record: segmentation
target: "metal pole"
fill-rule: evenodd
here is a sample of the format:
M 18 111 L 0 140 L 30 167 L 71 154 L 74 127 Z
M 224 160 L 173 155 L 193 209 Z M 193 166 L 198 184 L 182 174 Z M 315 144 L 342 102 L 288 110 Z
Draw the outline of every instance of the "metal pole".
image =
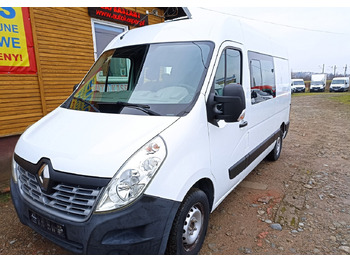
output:
M 347 64 L 345 65 L 344 78 L 346 76 L 347 68 Z

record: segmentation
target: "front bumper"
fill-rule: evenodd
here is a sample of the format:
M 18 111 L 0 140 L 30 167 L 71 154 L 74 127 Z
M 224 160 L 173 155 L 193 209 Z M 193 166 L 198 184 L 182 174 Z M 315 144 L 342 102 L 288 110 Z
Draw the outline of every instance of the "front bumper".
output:
M 312 87 L 314 88 L 310 88 L 310 92 L 323 92 L 326 90 L 324 88 L 316 87 Z
M 344 92 L 345 90 L 345 88 L 341 87 L 337 87 L 339 88 L 330 88 L 330 92 Z
M 75 222 L 60 218 L 42 210 L 30 204 L 21 196 L 18 186 L 11 179 L 11 194 L 14 205 L 20 221 L 56 244 L 72 252 L 80 254 L 163 254 L 165 251 L 170 230 L 180 202 L 144 195 L 134 203 L 129 206 L 117 211 L 105 213 L 93 213 L 85 222 Z M 56 224 L 64 227 L 65 232 L 64 237 L 51 233 L 49 224 L 45 229 L 34 222 L 29 216 L 34 213 L 50 223 Z
M 295 91 L 293 92 L 305 92 L 305 88 L 295 88 Z

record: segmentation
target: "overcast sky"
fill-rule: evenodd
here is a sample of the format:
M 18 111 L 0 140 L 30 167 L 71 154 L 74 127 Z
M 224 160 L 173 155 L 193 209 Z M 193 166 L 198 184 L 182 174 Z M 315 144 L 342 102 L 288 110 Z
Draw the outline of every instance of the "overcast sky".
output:
M 323 65 L 326 73 L 333 72 L 336 65 L 336 72 L 344 75 L 346 64 L 347 66 L 347 74 L 350 74 L 350 7 L 246 7 L 231 7 L 227 8 L 209 7 L 204 8 L 231 14 L 237 16 L 266 33 L 277 39 L 287 47 L 290 59 L 290 66 L 293 72 L 302 71 L 310 71 L 322 73 Z

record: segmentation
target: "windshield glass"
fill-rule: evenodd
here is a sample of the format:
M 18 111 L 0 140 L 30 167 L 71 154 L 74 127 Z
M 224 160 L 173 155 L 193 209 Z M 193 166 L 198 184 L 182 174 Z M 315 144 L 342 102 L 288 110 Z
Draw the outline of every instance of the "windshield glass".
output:
M 181 116 L 187 114 L 191 109 L 197 98 L 208 67 L 213 47 L 212 42 L 187 42 L 183 43 L 172 43 L 131 46 L 107 51 L 101 55 L 79 86 L 71 96 L 62 106 L 63 107 L 75 110 L 107 113 L 128 114 L 169 115 Z
M 324 84 L 320 81 L 314 81 L 310 84 L 313 85 L 322 85 Z
M 345 80 L 334 80 L 333 79 L 332 84 L 344 84 L 345 82 Z
M 294 83 L 293 81 L 294 85 L 304 85 L 304 82 L 302 81 L 294 81 Z

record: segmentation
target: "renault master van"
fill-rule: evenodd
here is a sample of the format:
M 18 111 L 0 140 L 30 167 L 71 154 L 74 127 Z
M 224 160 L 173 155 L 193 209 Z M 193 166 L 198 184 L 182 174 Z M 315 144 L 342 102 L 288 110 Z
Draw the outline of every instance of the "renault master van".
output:
M 210 13 L 194 9 L 191 18 L 176 20 L 132 30 L 118 36 L 109 44 L 69 98 L 59 107 L 28 128 L 20 138 L 15 148 L 11 186 L 12 199 L 20 221 L 48 239 L 70 251 L 80 254 L 196 254 L 200 251 L 207 231 L 209 216 L 235 187 L 264 159 L 276 160 L 280 157 L 283 141 L 288 131 L 291 99 L 290 74 L 287 55 L 283 49 L 234 17 Z

